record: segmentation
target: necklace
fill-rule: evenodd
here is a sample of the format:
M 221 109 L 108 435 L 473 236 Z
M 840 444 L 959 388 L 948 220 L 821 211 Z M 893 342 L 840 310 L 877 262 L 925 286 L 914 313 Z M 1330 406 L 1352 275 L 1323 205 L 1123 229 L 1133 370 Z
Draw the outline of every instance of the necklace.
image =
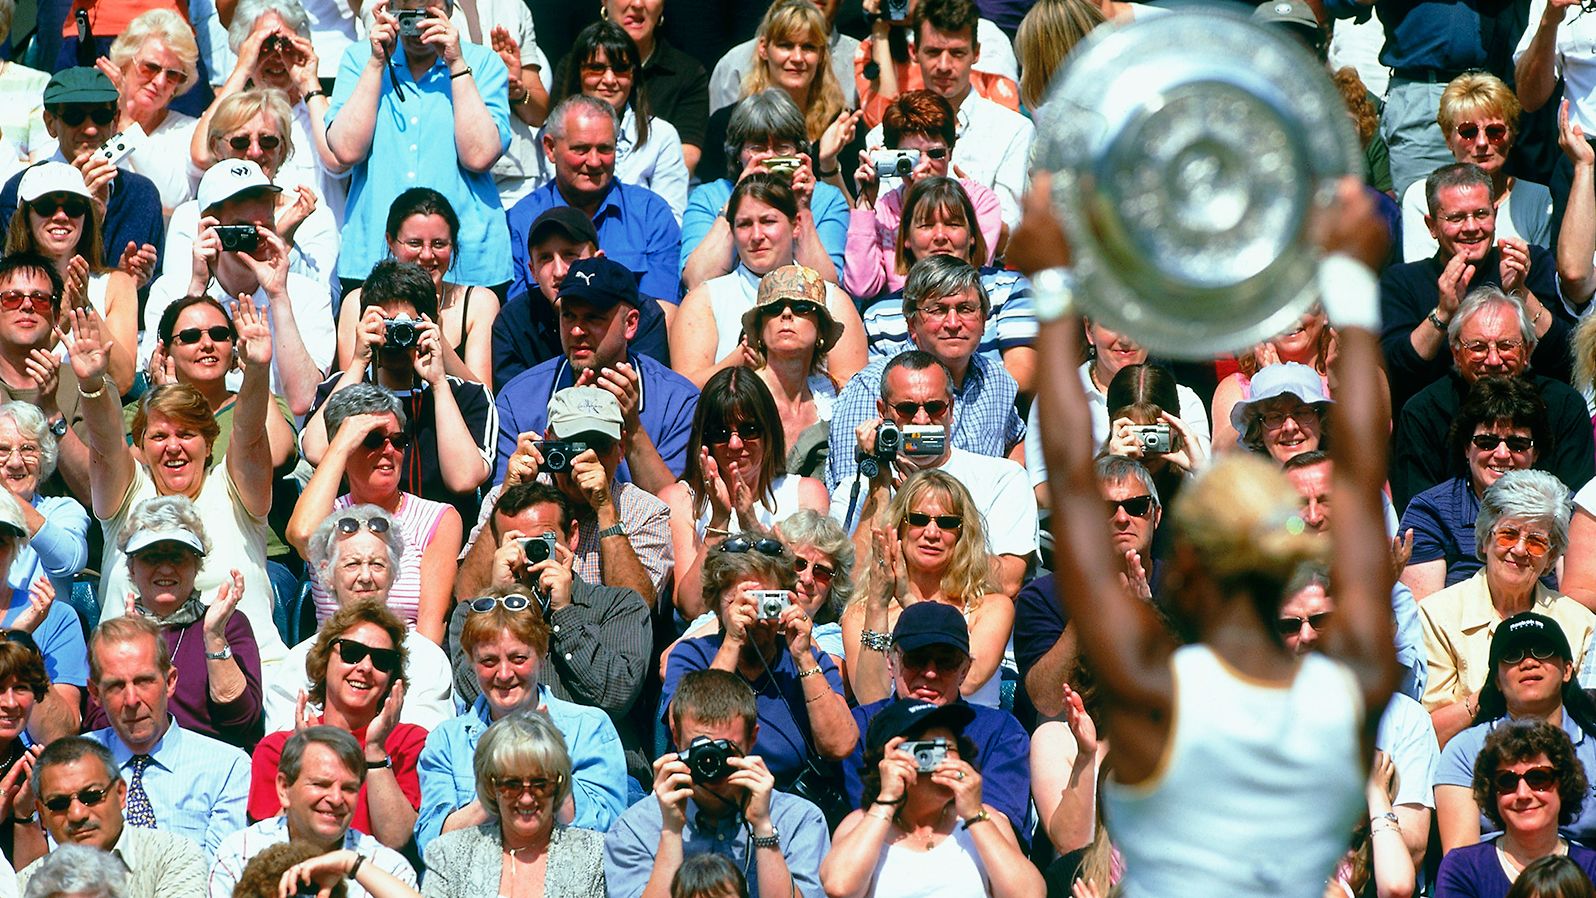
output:
M 904 833 L 906 839 L 914 839 L 923 840 L 923 848 L 927 851 L 932 850 L 941 834 L 940 827 L 952 808 L 952 803 L 947 804 L 931 826 L 930 832 L 921 837 L 916 836 L 917 827 L 911 827 L 903 822 L 901 815 L 901 810 L 895 813 L 892 819 L 893 824 Z

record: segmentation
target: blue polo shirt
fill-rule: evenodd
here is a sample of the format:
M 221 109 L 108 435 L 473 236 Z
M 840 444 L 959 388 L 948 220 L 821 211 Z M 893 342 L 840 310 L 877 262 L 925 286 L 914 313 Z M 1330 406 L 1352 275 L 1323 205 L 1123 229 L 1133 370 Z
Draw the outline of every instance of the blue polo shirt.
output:
M 640 372 L 639 411 L 640 423 L 655 445 L 663 461 L 676 477 L 682 474 L 700 390 L 688 380 L 649 356 L 630 354 L 627 360 Z M 523 372 L 510 380 L 499 393 L 496 402 L 499 420 L 495 482 L 503 482 L 509 458 L 515 451 L 519 434 L 525 432 L 543 433 L 547 425 L 547 406 L 555 391 L 574 385 L 575 373 L 563 355 Z M 616 473 L 617 480 L 631 482 L 628 465 L 623 461 Z
M 454 107 L 449 69 L 440 56 L 418 81 L 412 77 L 400 44 L 382 84 L 368 157 L 353 166 L 337 270 L 340 278 L 364 280 L 375 263 L 388 257 L 384 226 L 392 202 L 406 189 L 421 186 L 436 188 L 449 202 L 461 222 L 450 280 L 467 285 L 496 286 L 511 280 L 510 240 L 492 171 L 473 172 L 461 167 L 453 137 Z M 501 155 L 509 146 L 508 76 L 504 64 L 493 50 L 462 40 L 459 49 L 498 131 Z M 372 52 L 368 41 L 349 45 L 342 57 L 326 120 L 329 131 L 351 96 Z M 395 78 L 403 92 L 403 100 L 394 91 Z
M 681 294 L 676 259 L 681 242 L 681 230 L 668 203 L 650 190 L 615 179 L 592 220 L 605 256 L 627 267 L 639 280 L 640 294 L 678 302 Z M 508 212 L 508 225 L 511 236 L 514 276 L 508 295 L 532 292 L 537 287 L 530 274 L 530 260 L 527 242 L 530 226 L 540 214 L 551 208 L 569 205 L 552 179 L 515 204 Z

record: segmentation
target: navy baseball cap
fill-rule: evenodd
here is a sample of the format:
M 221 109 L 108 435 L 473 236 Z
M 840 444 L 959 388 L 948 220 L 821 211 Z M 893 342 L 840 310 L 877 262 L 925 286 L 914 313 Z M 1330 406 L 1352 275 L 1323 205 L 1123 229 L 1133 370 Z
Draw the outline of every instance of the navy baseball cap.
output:
M 880 710 L 867 725 L 866 750 L 878 751 L 894 738 L 922 732 L 934 725 L 944 725 L 958 734 L 974 719 L 975 713 L 971 706 L 961 701 L 939 706 L 931 702 L 914 699 L 898 699 Z
M 570 298 L 584 302 L 601 310 L 608 309 L 623 301 L 635 307 L 640 305 L 636 280 L 631 271 L 619 263 L 604 257 L 592 257 L 573 262 L 565 275 L 558 292 L 558 299 Z
M 569 205 L 561 205 L 547 209 L 534 220 L 529 228 L 527 240 L 529 256 L 532 248 L 552 233 L 559 233 L 575 243 L 592 243 L 596 248 L 599 243 L 599 237 L 589 216 Z
M 946 645 L 955 647 L 968 656 L 970 647 L 968 625 L 962 613 L 953 606 L 934 601 L 921 601 L 910 605 L 901 612 L 892 633 L 894 645 L 906 652 L 934 645 Z

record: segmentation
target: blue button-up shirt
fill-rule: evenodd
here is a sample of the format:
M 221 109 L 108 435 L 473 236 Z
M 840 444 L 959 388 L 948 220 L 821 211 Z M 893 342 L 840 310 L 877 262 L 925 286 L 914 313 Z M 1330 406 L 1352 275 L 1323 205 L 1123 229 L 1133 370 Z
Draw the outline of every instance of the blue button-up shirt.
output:
M 574 809 L 573 827 L 606 831 L 624 809 L 627 791 L 625 762 L 619 736 L 609 717 L 601 710 L 556 698 L 546 686 L 540 685 L 537 704 L 547 709 L 548 717 L 564 736 L 572 766 Z M 417 849 L 424 851 L 427 845 L 440 834 L 445 817 L 478 798 L 473 763 L 476 746 L 491 722 L 486 698 L 479 696 L 469 711 L 443 723 L 430 733 L 417 763 L 422 797 L 416 828 Z
M 142 780 L 158 829 L 190 838 L 205 849 L 208 861 L 213 861 L 222 840 L 248 825 L 246 814 L 251 769 L 249 758 L 241 749 L 183 728 L 170 718 L 165 734 L 149 753 L 154 761 L 145 768 Z M 109 749 L 125 781 L 131 782 L 133 751 L 108 727 L 84 734 Z
M 680 255 L 678 263 L 678 272 L 685 267 L 687 259 L 713 227 L 730 198 L 734 185 L 728 178 L 700 184 L 690 195 L 687 209 L 682 218 Z M 840 275 L 844 268 L 845 247 L 850 214 L 848 202 L 842 191 L 827 182 L 818 182 L 815 187 L 810 206 L 817 234 Z M 734 266 L 736 261 L 734 251 L 727 258 L 728 269 Z
M 337 271 L 338 277 L 364 280 L 375 263 L 389 257 L 384 230 L 391 203 L 406 189 L 421 186 L 437 189 L 448 201 L 461 221 L 450 279 L 461 284 L 495 286 L 511 280 L 510 238 L 492 172 L 471 172 L 460 165 L 454 137 L 454 107 L 449 69 L 440 56 L 417 82 L 405 62 L 402 44 L 397 47 L 389 75 L 384 77 L 368 157 L 353 167 Z M 492 50 L 462 40 L 460 51 L 498 132 L 501 155 L 509 146 L 508 74 L 500 57 Z M 354 43 L 344 51 L 326 120 L 329 131 L 350 98 L 372 52 L 368 41 Z M 402 101 L 394 92 L 394 77 L 404 92 Z
M 638 413 L 641 426 L 651 439 L 665 464 L 676 477 L 682 474 L 700 391 L 691 382 L 652 357 L 632 354 L 627 359 L 639 373 Z M 494 480 L 503 483 L 509 458 L 515 451 L 519 434 L 529 432 L 543 434 L 547 426 L 547 407 L 555 391 L 574 385 L 576 374 L 563 355 L 526 371 L 510 380 L 499 393 L 496 401 L 499 419 L 498 444 Z M 629 468 L 624 460 L 615 474 L 618 481 L 631 483 Z
M 677 302 L 680 295 L 679 274 L 674 262 L 681 243 L 681 232 L 673 212 L 664 199 L 645 188 L 612 180 L 612 185 L 592 219 L 603 255 L 629 268 L 638 279 L 640 294 Z M 559 191 L 555 180 L 551 180 L 516 203 L 508 213 L 515 272 L 509 295 L 533 291 L 537 288 L 531 276 L 527 236 L 531 225 L 541 213 L 551 208 L 569 205 Z

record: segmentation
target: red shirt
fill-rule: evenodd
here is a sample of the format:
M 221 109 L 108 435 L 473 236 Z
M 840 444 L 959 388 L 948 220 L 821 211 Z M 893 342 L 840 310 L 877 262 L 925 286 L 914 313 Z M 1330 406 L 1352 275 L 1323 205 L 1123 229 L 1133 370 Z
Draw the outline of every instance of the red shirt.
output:
M 282 810 L 276 791 L 276 780 L 283 747 L 294 730 L 284 730 L 267 735 L 257 746 L 252 757 L 251 783 L 247 811 L 249 819 L 253 822 L 277 816 Z M 392 761 L 392 768 L 402 790 L 412 807 L 419 809 L 420 793 L 417 762 L 427 736 L 426 729 L 413 724 L 398 723 L 385 742 L 385 748 Z M 372 835 L 364 782 L 359 791 L 351 828 Z M 364 728 L 353 732 L 354 737 L 363 744 L 366 732 Z

